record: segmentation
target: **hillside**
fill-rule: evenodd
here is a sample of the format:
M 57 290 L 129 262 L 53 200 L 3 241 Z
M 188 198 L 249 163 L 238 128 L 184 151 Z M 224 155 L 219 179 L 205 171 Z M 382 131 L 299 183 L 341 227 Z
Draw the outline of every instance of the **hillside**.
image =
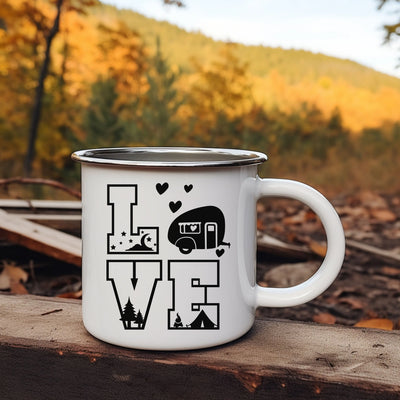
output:
M 389 87 L 400 91 L 400 79 L 381 73 L 352 61 L 328 56 L 318 53 L 313 53 L 309 51 L 258 46 L 249 46 L 238 44 L 236 51 L 239 57 L 243 62 L 248 63 L 249 71 L 257 77 L 265 77 L 271 70 L 277 70 L 286 80 L 290 84 L 295 84 L 305 79 L 317 81 L 322 77 L 328 77 L 334 80 L 342 80 L 354 87 L 365 89 L 375 92 L 384 87 Z M 154 47 L 157 37 L 161 38 L 163 50 L 172 63 L 178 65 L 187 73 L 193 72 L 193 66 L 191 60 L 194 58 L 200 60 L 204 63 L 211 60 L 226 43 L 219 41 L 215 41 L 199 32 L 188 32 L 170 23 L 149 18 L 130 10 L 125 9 L 121 10 L 109 5 L 103 5 L 90 11 L 100 20 L 109 21 L 112 17 L 124 22 L 131 28 L 137 30 L 149 47 Z
M 52 0 L 2 0 L 0 4 L 3 26 L 0 31 L 0 94 L 4 101 L 0 113 L 0 169 L 4 176 L 20 176 L 27 151 L 27 135 L 33 122 L 39 121 L 32 175 L 75 181 L 79 172 L 70 159 L 71 152 L 76 148 L 126 146 L 188 146 L 248 148 L 266 151 L 270 157 L 267 174 L 291 178 L 302 178 L 317 185 L 329 184 L 330 188 L 393 188 L 394 176 L 387 170 L 398 171 L 400 166 L 397 150 L 400 145 L 400 80 L 352 62 L 305 51 L 226 43 L 213 40 L 198 32 L 188 32 L 168 23 L 156 21 L 133 12 L 87 2 L 87 9 L 68 8 L 61 16 L 60 30 L 52 42 L 51 51 L 45 52 L 49 29 L 54 23 L 56 8 Z M 39 80 L 46 55 L 50 55 L 46 80 Z M 37 103 L 39 83 L 43 84 L 44 94 Z M 34 108 L 36 120 L 32 118 L 33 105 L 42 105 Z

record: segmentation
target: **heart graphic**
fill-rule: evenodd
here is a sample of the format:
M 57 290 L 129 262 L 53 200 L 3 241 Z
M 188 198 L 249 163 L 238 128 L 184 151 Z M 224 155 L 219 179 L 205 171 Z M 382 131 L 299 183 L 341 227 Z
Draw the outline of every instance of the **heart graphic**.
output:
M 225 250 L 223 249 L 218 249 L 216 250 L 216 254 L 219 258 L 220 257 L 224 254 Z
M 197 225 L 195 224 L 191 224 L 190 226 L 190 230 L 193 232 L 197 229 Z
M 185 193 L 189 193 L 193 188 L 193 185 L 191 184 L 187 185 L 184 185 L 184 190 L 187 192 Z
M 166 181 L 165 183 L 161 184 L 162 183 L 157 183 L 156 185 L 156 189 L 159 194 L 161 195 L 168 189 L 169 185 Z
M 182 202 L 180 201 L 175 202 L 171 201 L 169 204 L 169 206 L 172 212 L 174 213 L 179 210 L 182 205 Z

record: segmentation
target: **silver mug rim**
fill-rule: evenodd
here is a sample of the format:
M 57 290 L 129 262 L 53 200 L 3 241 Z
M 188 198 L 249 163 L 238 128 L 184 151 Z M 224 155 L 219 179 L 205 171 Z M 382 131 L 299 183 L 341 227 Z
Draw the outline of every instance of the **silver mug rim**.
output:
M 249 150 L 218 148 L 186 147 L 118 147 L 114 148 L 98 148 L 75 151 L 71 157 L 74 161 L 86 164 L 118 166 L 151 167 L 226 167 L 260 164 L 267 160 L 267 156 L 263 153 Z

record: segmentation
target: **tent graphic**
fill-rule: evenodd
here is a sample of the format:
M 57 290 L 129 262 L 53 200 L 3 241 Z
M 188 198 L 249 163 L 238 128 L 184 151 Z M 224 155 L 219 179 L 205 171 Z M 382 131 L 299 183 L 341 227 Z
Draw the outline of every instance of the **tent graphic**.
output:
M 207 315 L 203 309 L 196 318 L 191 324 L 187 325 L 188 328 L 195 329 L 218 329 L 217 325 L 213 323 L 209 317 Z

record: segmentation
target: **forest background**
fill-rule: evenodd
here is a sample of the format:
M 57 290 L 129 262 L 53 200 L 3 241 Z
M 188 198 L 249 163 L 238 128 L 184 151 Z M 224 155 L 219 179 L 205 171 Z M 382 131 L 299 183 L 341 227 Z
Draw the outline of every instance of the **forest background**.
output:
M 364 189 L 391 192 L 400 190 L 398 175 L 400 168 L 400 79 L 380 73 L 351 61 L 309 52 L 214 41 L 200 33 L 187 32 L 168 23 L 155 21 L 128 10 L 119 10 L 92 0 L 1 0 L 0 7 L 0 178 L 26 176 L 51 178 L 75 187 L 79 187 L 79 166 L 71 161 L 70 153 L 82 148 L 128 146 L 197 146 L 247 148 L 267 153 L 270 159 L 262 168 L 261 175 L 297 179 L 330 193 L 347 192 Z M 35 188 L 34 197 L 48 196 L 47 190 Z

